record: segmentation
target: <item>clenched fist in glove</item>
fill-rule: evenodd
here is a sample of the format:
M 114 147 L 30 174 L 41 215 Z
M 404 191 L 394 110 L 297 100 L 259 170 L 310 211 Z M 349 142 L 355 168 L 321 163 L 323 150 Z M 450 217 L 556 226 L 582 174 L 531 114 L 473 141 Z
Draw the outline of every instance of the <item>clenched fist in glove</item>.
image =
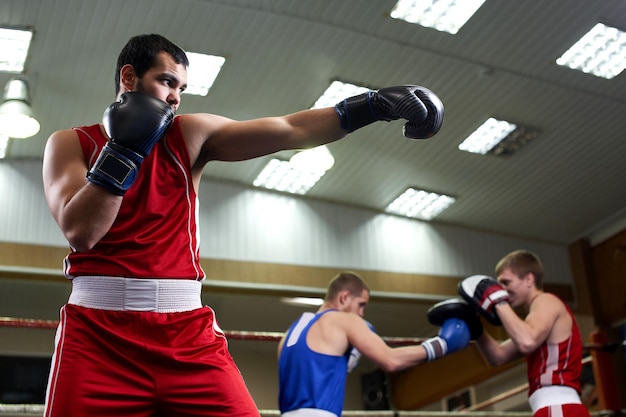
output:
M 390 121 L 402 118 L 407 120 L 404 129 L 404 136 L 413 139 L 423 139 L 430 138 L 438 132 L 443 122 L 444 109 L 441 100 L 432 92 L 424 87 L 413 85 L 405 85 L 384 88 L 348 98 L 337 104 L 335 109 L 340 119 L 341 127 L 349 132 L 353 131 L 377 121 Z
M 437 337 L 432 338 L 425 340 L 421 345 L 426 349 L 426 361 L 432 361 L 462 349 L 468 346 L 470 339 L 470 331 L 467 325 L 463 320 L 456 318 L 450 318 L 444 322 L 439 332 Z
M 508 302 L 509 298 L 508 292 L 498 281 L 491 277 L 483 275 L 475 275 L 464 279 L 459 283 L 457 288 L 459 293 L 473 308 L 484 316 L 491 324 L 499 326 L 502 324 L 494 307 L 499 303 Z
M 124 195 L 136 179 L 140 165 L 166 131 L 174 117 L 174 112 L 169 104 L 149 95 L 137 92 L 128 92 L 121 95 L 121 100 L 110 105 L 106 110 L 103 116 L 103 124 L 110 139 L 101 151 L 95 163 L 87 173 L 88 180 L 105 188 L 116 195 Z

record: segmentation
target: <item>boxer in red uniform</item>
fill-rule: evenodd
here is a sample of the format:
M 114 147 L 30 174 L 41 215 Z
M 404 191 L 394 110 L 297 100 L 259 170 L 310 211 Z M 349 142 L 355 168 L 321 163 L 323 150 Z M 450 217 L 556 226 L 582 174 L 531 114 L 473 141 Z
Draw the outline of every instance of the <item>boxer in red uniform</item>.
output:
M 580 375 L 582 367 L 582 341 L 576 321 L 569 307 L 555 295 L 543 291 L 543 267 L 539 258 L 530 251 L 520 250 L 510 253 L 500 260 L 495 269 L 497 280 L 487 276 L 479 275 L 468 277 L 459 283 L 459 293 L 481 314 L 494 325 L 503 325 L 510 338 L 501 343 L 485 333 L 477 339 L 477 346 L 490 364 L 495 366 L 526 356 L 529 387 L 529 403 L 535 417 L 589 417 L 589 412 L 580 400 Z M 521 308 L 526 314 L 525 319 L 521 319 L 512 308 Z
M 115 74 L 116 100 L 105 112 L 102 123 L 53 132 L 46 144 L 43 163 L 43 185 L 48 206 L 71 248 L 64 265 L 64 273 L 73 283 L 68 303 L 62 308 L 45 403 L 45 417 L 124 416 L 128 417 L 191 416 L 255 416 L 259 413 L 231 356 L 212 309 L 201 304 L 201 282 L 205 276 L 200 265 L 197 194 L 204 166 L 211 161 L 242 161 L 283 150 L 308 148 L 339 140 L 351 132 L 379 120 L 405 119 L 404 135 L 410 138 L 429 138 L 439 130 L 443 119 L 443 106 L 435 94 L 422 87 L 411 85 L 389 87 L 345 99 L 334 107 L 302 111 L 284 116 L 239 121 L 208 113 L 175 115 L 187 83 L 188 60 L 184 51 L 161 35 L 142 35 L 131 38 L 119 55 Z

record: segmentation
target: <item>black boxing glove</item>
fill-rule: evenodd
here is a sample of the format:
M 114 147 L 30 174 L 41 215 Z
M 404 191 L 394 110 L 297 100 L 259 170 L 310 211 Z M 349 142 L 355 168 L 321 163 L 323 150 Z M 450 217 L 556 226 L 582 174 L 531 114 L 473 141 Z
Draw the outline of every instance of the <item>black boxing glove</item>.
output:
M 476 340 L 483 334 L 483 326 L 477 312 L 473 310 L 465 300 L 458 298 L 453 298 L 436 303 L 427 311 L 427 318 L 430 324 L 437 326 L 442 326 L 445 321 L 451 318 L 457 318 L 463 320 L 468 326 L 470 333 L 470 340 Z
M 170 105 L 152 96 L 137 92 L 128 92 L 122 94 L 119 102 L 112 103 L 105 111 L 103 117 L 103 124 L 110 139 L 101 151 L 95 163 L 87 173 L 87 179 L 91 182 L 100 186 L 117 195 L 124 195 L 137 178 L 139 168 L 144 159 L 167 130 L 174 118 L 174 112 Z
M 443 122 L 444 109 L 441 100 L 432 92 L 424 87 L 413 85 L 405 85 L 379 89 L 348 98 L 336 104 L 335 109 L 340 119 L 341 128 L 351 132 L 379 120 L 389 121 L 403 118 L 407 120 L 403 132 L 406 137 L 413 139 L 423 139 L 430 138 L 438 132 Z

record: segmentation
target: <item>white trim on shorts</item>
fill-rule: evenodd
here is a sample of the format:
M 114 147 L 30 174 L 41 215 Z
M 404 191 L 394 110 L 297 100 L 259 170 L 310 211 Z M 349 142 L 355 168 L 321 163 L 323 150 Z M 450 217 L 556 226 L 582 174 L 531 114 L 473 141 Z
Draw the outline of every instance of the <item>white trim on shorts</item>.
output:
M 67 303 L 94 309 L 118 311 L 138 311 L 168 313 L 190 311 L 202 307 L 201 296 L 201 289 L 202 285 L 200 281 L 181 279 L 144 279 L 106 276 L 80 276 L 72 279 L 72 290 Z
M 567 386 L 562 386 L 557 385 L 551 386 L 543 387 L 535 391 L 529 398 L 529 403 L 533 414 L 538 410 L 542 408 L 555 405 L 572 404 L 581 404 L 581 400 L 580 397 L 575 389 Z
M 337 415 L 329 411 L 325 410 L 309 408 L 303 408 L 299 409 L 293 410 L 283 413 L 281 413 L 281 417 L 338 417 Z

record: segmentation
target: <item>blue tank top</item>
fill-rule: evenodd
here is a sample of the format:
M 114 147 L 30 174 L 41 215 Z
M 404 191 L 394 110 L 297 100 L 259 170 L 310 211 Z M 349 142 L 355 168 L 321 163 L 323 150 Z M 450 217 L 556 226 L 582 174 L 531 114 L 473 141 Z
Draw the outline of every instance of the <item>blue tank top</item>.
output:
M 304 408 L 325 410 L 340 416 L 343 408 L 347 370 L 347 365 L 350 349 L 342 356 L 336 356 L 318 353 L 310 349 L 306 342 L 306 336 L 311 326 L 324 314 L 334 310 L 327 310 L 317 314 L 305 313 L 288 329 L 279 360 L 279 406 L 281 413 Z

